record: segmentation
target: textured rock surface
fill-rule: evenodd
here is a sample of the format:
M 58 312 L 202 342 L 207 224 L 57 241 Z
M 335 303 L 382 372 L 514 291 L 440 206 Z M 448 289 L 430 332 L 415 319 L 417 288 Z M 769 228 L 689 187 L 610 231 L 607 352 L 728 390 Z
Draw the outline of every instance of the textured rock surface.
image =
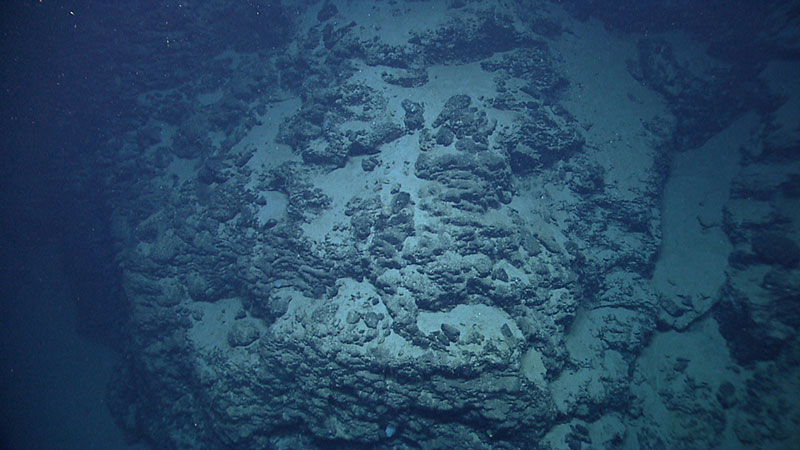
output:
M 658 257 L 671 237 L 662 236 L 662 201 L 672 150 L 694 148 L 729 126 L 739 112 L 768 107 L 758 82 L 734 96 L 726 87 L 738 76 L 732 68 L 718 78 L 675 57 L 668 39 L 644 38 L 603 67 L 619 76 L 619 91 L 608 92 L 581 66 L 592 50 L 575 50 L 606 32 L 575 20 L 554 5 L 531 12 L 527 5 L 459 2 L 377 2 L 368 15 L 347 2 L 309 3 L 292 11 L 297 44 L 280 51 L 222 53 L 202 81 L 181 84 L 183 96 L 143 101 L 141 123 L 113 142 L 120 155 L 110 182 L 128 187 L 113 211 L 126 292 L 133 302 L 130 351 L 109 397 L 117 419 L 131 432 L 170 448 L 704 448 L 721 445 L 733 418 L 748 425 L 734 428 L 745 445 L 765 439 L 765 429 L 785 427 L 777 413 L 764 415 L 760 426 L 740 410 L 750 406 L 771 407 L 756 394 L 769 389 L 744 375 L 714 381 L 674 348 L 692 347 L 681 333 L 708 328 L 722 354 L 727 346 L 742 365 L 797 354 L 798 302 L 796 226 L 791 211 L 800 191 L 790 169 L 767 190 L 745 168 L 736 174 L 725 210 L 693 216 L 698 233 L 714 227 L 734 244 L 722 291 L 707 296 L 659 285 Z M 771 163 L 770 155 L 796 167 L 796 157 L 778 149 L 747 159 L 753 166 Z M 407 17 L 409 29 L 399 34 L 388 17 Z M 130 177 L 127 168 L 145 166 L 147 176 Z M 597 111 L 613 100 L 620 114 Z M 757 373 L 779 373 L 775 366 L 760 366 Z M 748 208 L 763 209 L 758 221 Z

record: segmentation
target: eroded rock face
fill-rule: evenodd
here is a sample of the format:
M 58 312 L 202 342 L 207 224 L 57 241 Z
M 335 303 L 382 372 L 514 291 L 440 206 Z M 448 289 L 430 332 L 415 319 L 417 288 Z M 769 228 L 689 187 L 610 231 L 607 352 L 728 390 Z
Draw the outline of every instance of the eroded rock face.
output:
M 550 385 L 569 364 L 564 337 L 584 295 L 585 251 L 571 241 L 583 238 L 580 226 L 569 232 L 556 222 L 581 222 L 578 216 L 553 217 L 550 199 L 529 205 L 531 185 L 550 183 L 569 194 L 573 182 L 546 171 L 582 152 L 583 141 L 565 110 L 540 106 L 566 86 L 551 65 L 546 45 L 516 31 L 497 43 L 486 36 L 507 30 L 485 15 L 457 20 L 477 31 L 472 37 L 452 25 L 414 38 L 408 46 L 382 47 L 357 39 L 356 25 L 333 26 L 330 7 L 321 15 L 323 51 L 310 36 L 304 48 L 317 48 L 320 54 L 304 61 L 308 74 L 293 86 L 301 93 L 302 104 L 281 120 L 275 141 L 284 144 L 301 160 L 271 162 L 271 147 L 219 148 L 202 164 L 197 185 L 189 185 L 139 232 L 141 244 L 128 254 L 127 289 L 136 302 L 134 321 L 152 350 L 133 359 L 121 374 L 143 391 L 160 392 L 158 399 L 142 394 L 127 407 L 121 406 L 131 393 L 120 388 L 115 394 L 119 416 L 159 410 L 177 426 L 139 417 L 134 425 L 168 441 L 238 448 L 268 447 L 282 441 L 308 447 L 313 442 L 341 442 L 378 447 L 392 445 L 386 426 L 394 427 L 393 437 L 435 448 L 460 443 L 471 448 L 525 445 L 543 437 L 560 417 L 578 410 L 599 410 L 607 403 L 620 404 L 626 380 L 606 395 L 574 395 L 566 404 L 553 396 Z M 346 79 L 356 73 L 342 64 L 336 76 L 320 77 L 331 69 L 325 58 L 362 58 L 369 64 L 411 68 L 409 73 L 424 74 L 431 61 L 484 60 L 483 70 L 523 84 L 527 101 L 506 104 L 516 111 L 512 119 L 497 114 L 500 101 L 455 91 L 435 107 L 416 94 L 397 102 L 373 84 Z M 426 85 L 430 77 L 398 78 L 397 70 L 380 78 L 396 90 Z M 281 76 L 297 77 L 298 63 L 280 57 Z M 613 216 L 613 210 L 573 199 L 574 209 L 593 208 L 594 213 Z M 522 44 L 529 45 L 499 59 L 493 54 Z M 343 179 L 327 186 L 323 179 L 339 170 Z M 590 188 L 603 189 L 602 172 L 597 172 Z M 630 258 L 647 260 L 654 245 L 645 250 Z M 607 340 L 613 348 L 641 346 Z M 590 278 L 602 281 L 605 271 L 597 268 Z M 188 385 L 198 387 L 180 404 Z M 165 372 L 153 381 L 156 366 Z
M 220 89 L 214 106 L 156 105 L 150 108 L 177 126 L 169 156 L 177 158 L 173 168 L 163 155 L 135 163 L 152 166 L 152 185 L 132 184 L 129 189 L 141 195 L 116 211 L 126 290 L 133 303 L 131 356 L 120 370 L 111 396 L 114 413 L 127 429 L 172 448 L 534 448 L 532 442 L 550 442 L 541 448 L 619 447 L 634 423 L 640 445 L 656 447 L 681 442 L 715 446 L 726 420 L 709 402 L 735 409 L 742 392 L 725 384 L 699 392 L 676 381 L 654 395 L 635 389 L 649 374 L 637 373 L 636 361 L 657 329 L 684 329 L 707 313 L 659 296 L 650 283 L 661 240 L 661 196 L 666 168 L 664 149 L 678 126 L 668 110 L 646 120 L 637 115 L 651 114 L 629 93 L 635 126 L 622 138 L 616 121 L 593 122 L 559 102 L 572 84 L 543 35 L 557 37 L 562 30 L 553 17 L 523 8 L 486 9 L 481 2 L 449 2 L 446 22 L 415 29 L 404 42 L 374 23 L 353 23 L 342 4 L 326 3 L 299 10 L 297 49 L 277 55 L 235 58 L 236 80 Z M 757 360 L 745 350 L 756 341 L 786 345 L 796 324 L 796 283 L 782 271 L 797 266 L 796 252 L 781 236 L 752 237 L 752 248 L 740 249 L 742 265 L 768 263 L 764 289 L 785 294 L 765 311 L 786 313 L 778 336 L 735 284 L 728 286 L 729 299 L 714 310 L 738 359 Z M 630 90 L 655 82 L 675 112 L 703 86 L 684 72 L 664 41 L 644 40 L 638 47 L 638 60 L 630 64 Z M 640 399 L 656 397 L 690 431 L 665 440 Z M 149 125 L 121 147 L 162 145 Z M 400 2 L 409 14 L 424 14 L 429 2 Z M 380 2 L 374 7 L 392 18 L 402 12 Z M 687 364 L 677 359 L 664 369 L 683 374 Z M 692 130 L 698 113 L 679 124 Z M 695 395 L 700 399 L 683 409 L 683 398 Z M 696 131 L 687 142 L 707 135 L 709 130 Z M 612 431 L 593 442 L 599 428 Z

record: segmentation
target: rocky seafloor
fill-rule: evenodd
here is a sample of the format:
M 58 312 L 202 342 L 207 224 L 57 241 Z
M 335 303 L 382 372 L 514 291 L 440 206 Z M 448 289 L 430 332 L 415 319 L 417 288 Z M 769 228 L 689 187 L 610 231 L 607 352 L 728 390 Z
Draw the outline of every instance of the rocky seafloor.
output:
M 778 19 L 797 18 L 779 9 L 757 42 L 768 51 L 745 64 L 691 31 L 623 29 L 610 11 L 593 17 L 575 6 L 545 2 L 411 1 L 327 1 L 278 6 L 249 2 L 265 18 L 218 22 L 213 1 L 180 11 L 180 29 L 154 28 L 141 45 L 142 59 L 117 61 L 119 72 L 140 74 L 127 94 L 133 114 L 104 145 L 103 175 L 111 198 L 111 227 L 130 309 L 123 361 L 108 393 L 112 413 L 129 435 L 159 448 L 594 449 L 788 448 L 800 438 L 800 340 L 800 165 L 798 61 L 796 44 Z M 147 41 L 171 43 L 164 52 L 147 55 Z M 200 32 L 225 36 L 223 45 Z

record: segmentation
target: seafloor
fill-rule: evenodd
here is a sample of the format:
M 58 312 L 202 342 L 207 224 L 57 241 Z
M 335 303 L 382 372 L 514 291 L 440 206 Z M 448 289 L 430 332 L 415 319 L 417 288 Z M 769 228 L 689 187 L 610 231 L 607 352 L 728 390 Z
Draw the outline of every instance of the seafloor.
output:
M 130 311 L 121 345 L 125 355 L 112 381 L 108 401 L 115 418 L 131 438 L 159 448 L 592 449 L 787 449 L 800 442 L 800 248 L 800 64 L 797 59 L 740 54 L 692 30 L 626 28 L 607 15 L 578 14 L 576 8 L 554 2 L 434 1 L 328 1 L 264 8 L 260 34 L 251 34 L 248 21 L 235 41 L 236 22 L 215 23 L 214 6 L 188 4 L 182 28 L 150 29 L 139 59 L 113 61 L 132 112 L 102 144 L 101 184 L 107 189 L 110 231 Z M 756 36 L 776 49 L 795 50 L 798 42 L 777 25 Z M 147 42 L 165 41 L 161 54 L 148 54 Z M 225 33 L 225 44 L 202 34 Z

